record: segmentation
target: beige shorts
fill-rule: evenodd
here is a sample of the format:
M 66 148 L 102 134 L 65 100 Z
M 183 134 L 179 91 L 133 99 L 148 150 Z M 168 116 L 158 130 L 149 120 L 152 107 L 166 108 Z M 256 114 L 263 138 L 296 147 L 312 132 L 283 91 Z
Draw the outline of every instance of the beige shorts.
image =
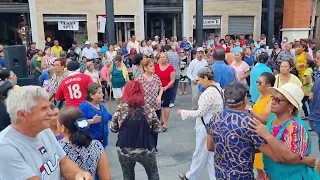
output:
M 123 95 L 122 88 L 112 88 L 113 94 L 113 96 L 115 99 L 122 98 Z

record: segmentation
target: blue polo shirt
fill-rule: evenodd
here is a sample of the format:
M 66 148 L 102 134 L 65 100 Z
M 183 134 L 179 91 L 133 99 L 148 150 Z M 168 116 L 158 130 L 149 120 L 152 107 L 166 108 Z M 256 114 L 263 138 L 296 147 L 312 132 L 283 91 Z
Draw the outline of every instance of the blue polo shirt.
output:
M 248 57 L 246 56 L 245 55 L 244 60 L 249 66 L 253 66 L 254 64 L 254 60 L 253 56 Z
M 227 85 L 231 82 L 236 80 L 236 75 L 234 69 L 229 66 L 222 60 L 216 60 L 214 64 L 212 66 L 215 77 L 215 82 L 219 83 L 222 89 L 225 89 Z
M 267 72 L 272 73 L 271 69 L 266 65 L 261 63 L 259 63 L 254 66 L 250 72 L 250 87 L 251 101 L 255 103 L 256 103 L 257 99 L 258 100 L 260 93 L 257 88 L 256 81 L 258 80 L 262 73 Z
M 311 101 L 310 106 L 310 112 L 308 118 L 309 121 L 313 121 L 320 122 L 320 78 L 317 78 L 312 88 L 313 98 Z

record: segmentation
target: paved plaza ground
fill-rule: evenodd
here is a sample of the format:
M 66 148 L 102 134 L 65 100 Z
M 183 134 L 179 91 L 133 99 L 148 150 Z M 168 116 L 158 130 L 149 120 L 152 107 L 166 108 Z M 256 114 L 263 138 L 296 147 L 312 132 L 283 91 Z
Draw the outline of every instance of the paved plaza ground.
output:
M 195 124 L 195 119 L 188 119 L 182 122 L 181 118 L 176 115 L 176 111 L 179 109 L 191 109 L 191 91 L 189 94 L 184 96 L 177 96 L 175 107 L 171 109 L 168 131 L 165 133 L 159 133 L 159 139 L 158 146 L 159 152 L 157 155 L 157 159 L 160 177 L 160 179 L 165 180 L 179 180 L 178 175 L 181 171 L 184 173 L 188 171 L 191 163 L 192 157 L 195 147 L 195 132 L 194 128 Z M 111 133 L 110 131 L 109 138 L 109 144 L 106 150 L 108 156 L 112 174 L 113 180 L 122 180 L 122 171 L 118 159 L 115 146 L 117 139 L 117 134 Z M 146 180 L 148 179 L 143 167 L 137 162 L 135 170 L 136 174 L 136 180 Z M 312 131 L 313 147 L 313 154 L 320 160 L 320 154 L 318 150 L 318 139 L 315 133 Z M 204 167 L 201 172 L 201 177 L 200 175 L 199 180 L 209 180 L 207 171 Z M 113 105 L 112 112 L 116 109 Z

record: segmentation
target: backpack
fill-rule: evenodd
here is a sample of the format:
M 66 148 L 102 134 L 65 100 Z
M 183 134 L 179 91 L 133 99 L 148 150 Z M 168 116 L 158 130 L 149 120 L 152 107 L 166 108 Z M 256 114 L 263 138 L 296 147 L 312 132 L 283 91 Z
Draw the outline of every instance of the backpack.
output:
M 151 135 L 152 129 L 147 120 L 147 114 L 145 113 L 145 109 L 142 107 L 137 107 L 133 113 L 129 112 L 120 128 L 119 129 L 118 140 L 116 146 L 120 148 L 138 148 L 147 149 L 151 151 L 155 146 L 152 134 Z

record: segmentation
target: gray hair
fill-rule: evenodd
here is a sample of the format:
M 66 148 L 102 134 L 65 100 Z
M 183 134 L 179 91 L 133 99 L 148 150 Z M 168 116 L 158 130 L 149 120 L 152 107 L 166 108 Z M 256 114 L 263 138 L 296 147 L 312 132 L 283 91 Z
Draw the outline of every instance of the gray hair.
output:
M 320 57 L 320 50 L 319 50 L 316 52 L 316 56 L 319 57 Z
M 203 67 L 205 68 L 201 68 L 198 72 L 197 75 L 202 78 L 204 78 L 206 75 L 208 78 L 208 80 L 214 80 L 214 76 L 215 78 L 213 71 L 211 67 Z
M 47 92 L 42 87 L 38 86 L 24 86 L 10 91 L 8 96 L 6 100 L 7 111 L 10 117 L 11 121 L 11 123 L 16 123 L 18 120 L 18 114 L 17 116 L 18 111 L 24 111 L 30 113 L 31 113 L 31 109 L 36 105 L 35 99 L 45 99 L 49 100 L 49 96 Z

